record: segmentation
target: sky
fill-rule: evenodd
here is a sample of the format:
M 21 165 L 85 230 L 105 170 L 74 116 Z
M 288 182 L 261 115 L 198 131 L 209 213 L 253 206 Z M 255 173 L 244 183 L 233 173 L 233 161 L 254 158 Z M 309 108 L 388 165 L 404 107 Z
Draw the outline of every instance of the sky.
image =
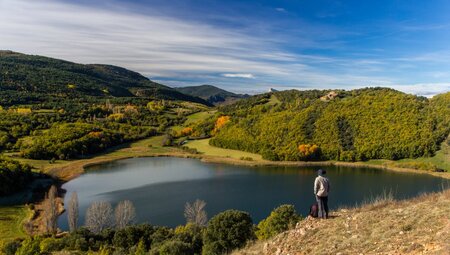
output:
M 234 92 L 251 94 L 265 92 L 270 88 L 281 89 L 351 89 L 376 86 L 389 87 L 408 93 L 427 96 L 450 91 L 450 0 L 383 0 L 371 1 L 367 0 L 329 1 L 322 0 L 262 1 L 224 0 L 220 1 L 202 0 L 131 0 L 127 1 L 115 0 L 0 0 L 0 49 L 11 50 L 28 54 L 41 55 L 87 64 L 94 63 L 118 65 L 138 72 L 155 81 L 174 87 L 209 84 Z

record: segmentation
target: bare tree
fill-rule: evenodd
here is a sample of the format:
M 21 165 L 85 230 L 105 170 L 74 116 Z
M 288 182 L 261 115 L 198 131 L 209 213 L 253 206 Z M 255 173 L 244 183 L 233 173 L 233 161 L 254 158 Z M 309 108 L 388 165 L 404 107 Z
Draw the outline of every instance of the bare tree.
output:
M 58 211 L 56 197 L 57 199 L 57 190 L 56 186 L 52 185 L 49 190 L 46 194 L 45 200 L 43 204 L 43 206 L 45 217 L 45 224 L 47 233 L 54 234 L 56 233 L 57 227 L 57 221 Z
M 125 200 L 120 202 L 119 202 L 115 209 L 115 225 L 117 229 L 121 229 L 134 222 L 136 216 L 134 204 L 129 200 Z
M 68 222 L 70 231 L 72 232 L 76 230 L 77 230 L 78 224 L 79 206 L 77 192 L 73 192 L 69 201 L 68 208 Z
M 100 233 L 104 229 L 112 226 L 112 215 L 113 211 L 110 203 L 105 201 L 97 201 L 92 203 L 87 210 L 85 224 L 88 229 L 94 233 Z
M 206 204 L 206 202 L 202 200 L 197 199 L 194 203 L 190 204 L 188 201 L 185 206 L 184 215 L 188 223 L 190 223 L 188 222 L 194 223 L 200 226 L 205 226 L 207 223 L 207 214 L 205 210 Z

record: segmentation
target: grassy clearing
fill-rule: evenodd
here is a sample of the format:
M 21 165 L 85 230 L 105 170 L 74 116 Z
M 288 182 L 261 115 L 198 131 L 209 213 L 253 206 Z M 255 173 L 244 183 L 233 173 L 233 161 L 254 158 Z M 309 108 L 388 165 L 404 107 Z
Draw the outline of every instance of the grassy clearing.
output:
M 256 154 L 237 150 L 225 149 L 216 147 L 209 145 L 209 139 L 203 139 L 201 140 L 190 141 L 185 145 L 189 147 L 197 149 L 197 151 L 209 156 L 226 157 L 237 159 L 239 159 L 243 157 L 247 158 L 251 158 L 254 160 L 262 160 L 262 159 L 261 155 Z
M 187 116 L 187 119 L 185 123 L 184 122 L 184 126 L 187 126 L 196 122 L 206 119 L 211 116 L 215 114 L 217 112 L 215 111 L 203 111 L 205 112 L 200 112 Z
M 173 126 L 169 129 L 171 129 L 176 132 L 178 132 L 182 130 L 183 128 L 188 127 L 192 124 L 193 124 L 214 115 L 216 113 L 215 109 L 214 111 L 204 111 L 195 113 L 190 115 L 186 117 L 188 119 L 181 125 Z
M 14 206 L 0 207 L 0 241 L 6 241 L 11 240 L 17 238 L 23 238 L 27 236 L 23 228 L 23 222 L 28 219 L 31 215 L 31 211 L 26 206 L 20 205 L 22 206 Z

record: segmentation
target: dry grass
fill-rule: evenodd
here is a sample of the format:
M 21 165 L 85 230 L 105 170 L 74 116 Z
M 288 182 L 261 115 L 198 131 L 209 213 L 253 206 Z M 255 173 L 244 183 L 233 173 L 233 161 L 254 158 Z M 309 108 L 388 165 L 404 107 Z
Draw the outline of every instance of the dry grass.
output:
M 296 228 L 281 234 L 266 242 L 257 242 L 246 249 L 236 252 L 235 254 L 355 254 L 450 254 L 450 189 L 437 193 L 425 194 L 410 200 L 400 201 L 393 200 L 389 192 L 358 208 L 348 209 L 341 209 L 331 214 L 333 218 L 326 220 L 320 220 L 309 218 L 298 223 Z

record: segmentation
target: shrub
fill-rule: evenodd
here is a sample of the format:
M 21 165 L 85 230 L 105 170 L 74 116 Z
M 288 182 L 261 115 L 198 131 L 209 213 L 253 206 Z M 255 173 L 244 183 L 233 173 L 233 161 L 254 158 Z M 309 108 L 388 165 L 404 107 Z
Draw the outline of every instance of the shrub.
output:
M 181 241 L 175 240 L 169 240 L 162 244 L 159 249 L 159 255 L 188 255 L 193 254 L 193 251 L 191 246 L 187 243 Z
M 258 229 L 256 232 L 256 236 L 260 239 L 267 239 L 291 228 L 295 227 L 295 225 L 301 218 L 301 216 L 297 214 L 293 205 L 282 205 L 277 208 L 273 210 L 269 216 L 258 224 Z
M 184 226 L 180 226 L 175 229 L 175 233 L 174 240 L 178 240 L 182 242 L 190 244 L 191 247 L 194 254 L 201 254 L 201 252 L 203 244 L 202 233 L 204 228 L 201 227 L 193 223 L 189 223 Z
M 18 248 L 15 254 L 20 255 L 37 255 L 41 254 L 40 251 L 40 239 L 36 238 L 29 238 L 25 240 L 22 243 L 20 248 Z
M 64 248 L 64 244 L 63 244 L 62 240 L 53 238 L 46 238 L 40 242 L 40 248 L 41 252 L 46 253 L 50 253 L 56 251 L 58 251 Z
M 10 255 L 14 255 L 21 245 L 21 241 L 17 240 L 13 240 L 15 241 L 6 242 L 8 243 L 3 243 L 1 246 L 0 252 L 1 254 Z
M 248 240 L 254 239 L 253 225 L 252 220 L 249 214 L 245 212 L 234 210 L 228 210 L 218 214 L 211 219 L 204 233 L 203 239 L 204 241 L 203 254 L 220 254 L 229 252 L 235 249 L 243 247 Z

